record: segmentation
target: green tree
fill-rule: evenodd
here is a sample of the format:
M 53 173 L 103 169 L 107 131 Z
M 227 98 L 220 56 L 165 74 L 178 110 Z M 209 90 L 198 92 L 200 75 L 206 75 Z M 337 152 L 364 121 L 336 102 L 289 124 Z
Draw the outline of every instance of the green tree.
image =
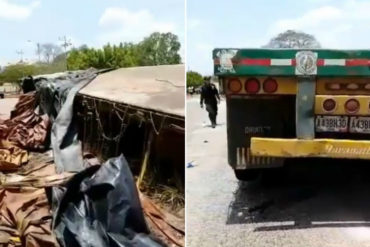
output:
M 139 60 L 139 65 L 156 65 L 173 64 L 177 64 L 181 63 L 181 58 L 178 53 L 181 47 L 181 45 L 176 35 L 171 33 L 163 33 L 155 32 L 141 42 L 140 42 L 138 46 L 140 59 Z
M 69 52 L 67 61 L 68 65 L 68 68 L 72 70 L 85 69 L 92 67 L 99 69 L 108 68 L 113 68 L 115 69 L 123 67 L 142 66 L 154 65 L 175 64 L 181 63 L 181 58 L 178 53 L 181 46 L 177 36 L 171 33 L 153 33 L 138 44 L 128 43 L 121 43 L 118 45 L 114 45 L 108 44 L 102 47 L 101 49 L 89 48 L 86 45 L 76 49 L 73 49 Z
M 321 48 L 320 44 L 313 35 L 302 32 L 292 30 L 288 30 L 284 32 L 279 34 L 275 37 L 271 39 L 267 45 L 263 46 L 265 48 L 295 48 L 297 49 L 302 48 L 313 49 L 317 48 Z
M 20 79 L 25 76 L 38 74 L 38 70 L 37 66 L 20 63 L 18 64 L 10 65 L 5 67 L 5 68 L 0 75 L 0 81 L 3 82 L 8 82 L 17 83 L 19 79 Z
M 203 84 L 203 79 L 202 75 L 197 72 L 192 71 L 188 71 L 187 74 L 187 79 L 186 77 L 187 83 L 187 87 L 194 86 L 192 87 L 197 87 Z

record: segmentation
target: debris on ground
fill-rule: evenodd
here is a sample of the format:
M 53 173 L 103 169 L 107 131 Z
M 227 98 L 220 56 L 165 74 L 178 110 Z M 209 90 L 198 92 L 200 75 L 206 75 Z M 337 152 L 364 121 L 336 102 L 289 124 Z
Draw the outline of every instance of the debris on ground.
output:
M 157 197 L 150 198 L 138 190 L 131 171 L 131 167 L 123 155 L 109 157 L 105 163 L 93 153 L 85 153 L 80 143 L 74 108 L 74 99 L 78 91 L 103 71 L 87 70 L 26 78 L 27 90 L 21 95 L 9 119 L 0 120 L 0 246 L 53 247 L 79 246 L 83 247 L 134 246 L 146 247 L 169 246 L 184 246 L 184 218 L 177 217 L 157 204 Z M 156 189 L 164 194 L 158 200 L 183 206 L 183 197 L 175 196 L 182 193 L 165 187 Z M 151 124 L 158 131 L 152 117 L 150 113 Z M 144 178 L 144 168 L 140 181 Z M 156 140 L 155 145 L 160 146 Z
M 67 183 L 66 188 L 53 188 L 54 199 L 53 203 L 54 219 L 54 226 L 57 237 L 62 246 L 98 247 L 105 246 L 143 246 L 154 247 L 161 246 L 149 236 L 149 232 L 144 217 L 136 186 L 127 162 L 125 158 L 121 155 L 120 157 L 110 159 L 100 166 L 93 166 L 79 173 L 75 176 Z
M 192 168 L 196 165 L 193 164 L 193 161 L 187 163 L 187 168 Z

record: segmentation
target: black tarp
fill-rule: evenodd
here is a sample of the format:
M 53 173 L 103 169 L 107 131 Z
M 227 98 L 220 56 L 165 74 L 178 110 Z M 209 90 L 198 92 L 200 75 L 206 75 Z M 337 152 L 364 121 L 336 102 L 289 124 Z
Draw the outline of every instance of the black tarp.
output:
M 37 108 L 40 114 L 47 114 L 52 123 L 50 138 L 53 151 L 54 159 L 58 174 L 65 171 L 72 172 L 78 172 L 84 169 L 83 164 L 81 143 L 78 139 L 78 135 L 76 119 L 74 115 L 73 107 L 74 99 L 79 90 L 85 86 L 95 78 L 99 72 L 94 69 L 83 71 L 68 72 L 50 75 L 40 76 L 33 78 L 33 82 L 37 97 Z M 28 88 L 30 83 L 30 77 L 23 80 L 24 85 L 27 81 Z
M 90 167 L 74 176 L 67 184 L 66 189 L 58 188 L 54 188 L 53 191 L 54 230 L 59 241 L 62 246 L 91 247 L 158 247 L 162 246 L 149 237 L 149 231 L 146 224 L 142 210 L 136 186 L 126 159 L 122 155 L 116 158 L 111 158 L 102 165 Z

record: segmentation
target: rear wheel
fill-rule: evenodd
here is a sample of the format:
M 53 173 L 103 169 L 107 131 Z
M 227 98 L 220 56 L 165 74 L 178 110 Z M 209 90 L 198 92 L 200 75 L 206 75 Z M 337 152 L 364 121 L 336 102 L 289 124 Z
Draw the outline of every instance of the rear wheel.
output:
M 0 98 L 3 99 L 5 97 L 4 94 L 0 93 Z
M 260 176 L 261 172 L 261 170 L 257 169 L 248 169 L 246 170 L 234 170 L 236 178 L 239 180 L 244 181 L 250 181 L 255 180 Z

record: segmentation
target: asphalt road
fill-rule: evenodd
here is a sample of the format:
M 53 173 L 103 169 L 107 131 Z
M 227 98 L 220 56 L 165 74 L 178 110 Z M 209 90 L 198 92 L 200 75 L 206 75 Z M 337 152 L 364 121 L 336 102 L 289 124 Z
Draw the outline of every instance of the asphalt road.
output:
M 218 120 L 219 124 L 215 129 L 210 128 L 205 110 L 199 108 L 199 98 L 190 98 L 187 104 L 187 162 L 192 162 L 194 167 L 186 169 L 186 216 L 187 246 L 191 247 L 222 246 L 256 246 L 313 247 L 340 246 L 365 247 L 370 245 L 370 162 L 365 162 L 338 160 L 291 160 L 283 170 L 272 170 L 254 182 L 238 182 L 227 163 L 225 102 L 221 102 Z

